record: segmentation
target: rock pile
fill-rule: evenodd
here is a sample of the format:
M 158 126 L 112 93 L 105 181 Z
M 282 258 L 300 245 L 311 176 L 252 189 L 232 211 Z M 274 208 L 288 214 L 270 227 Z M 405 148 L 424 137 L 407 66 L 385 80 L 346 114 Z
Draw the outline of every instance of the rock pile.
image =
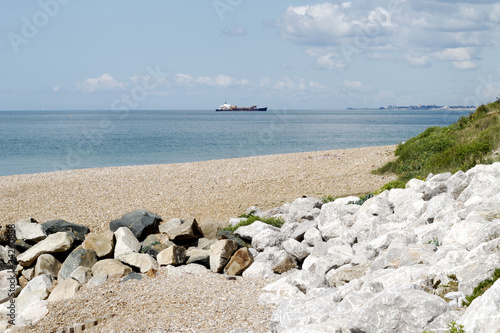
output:
M 126 213 L 122 218 L 110 222 L 110 231 L 100 234 L 91 233 L 87 227 L 60 220 L 38 223 L 32 219 L 15 223 L 15 243 L 0 247 L 0 257 L 5 269 L 0 272 L 0 314 L 1 328 L 5 329 L 13 323 L 17 326 L 21 326 L 35 323 L 47 314 L 47 303 L 72 298 L 83 284 L 94 287 L 104 284 L 108 279 L 140 279 L 142 274 L 155 275 L 160 266 L 173 265 L 190 265 L 193 270 L 209 270 L 234 275 L 241 274 L 253 261 L 252 253 L 248 248 L 241 248 L 235 241 L 227 239 L 218 240 L 213 237 L 223 226 L 216 222 L 208 222 L 200 227 L 195 219 L 173 219 L 165 222 L 156 214 L 143 210 Z M 8 269 L 7 264 L 13 252 L 19 264 Z
M 207 222 L 199 226 L 195 219 L 174 219 L 163 222 L 158 215 L 144 210 L 129 213 L 110 223 L 110 232 L 95 234 L 83 227 L 60 220 L 41 223 L 32 220 L 19 222 L 15 224 L 17 239 L 15 249 L 19 263 L 14 273 L 15 300 L 6 297 L 13 284 L 3 283 L 13 274 L 7 270 L 0 271 L 0 318 L 7 327 L 11 301 L 15 304 L 16 326 L 36 322 L 47 313 L 47 303 L 72 297 L 83 284 L 98 286 L 110 278 L 130 279 L 142 277 L 139 273 L 152 274 L 162 265 L 190 265 L 220 273 L 250 277 L 274 278 L 274 282 L 265 287 L 259 302 L 277 305 L 270 324 L 272 332 L 402 332 L 445 331 L 451 321 L 463 325 L 466 332 L 497 332 L 500 325 L 500 280 L 466 307 L 466 296 L 472 294 L 479 283 L 490 278 L 500 266 L 500 162 L 490 165 L 479 165 L 466 172 L 429 175 L 426 181 L 411 179 L 404 189 L 391 189 L 371 198 L 360 205 L 357 197 L 341 198 L 326 204 L 317 199 L 304 197 L 266 212 L 251 206 L 248 211 L 265 221 L 268 217 L 282 218 L 285 222 L 281 229 L 256 220 L 252 225 L 239 227 L 232 236 L 219 232 L 219 239 L 214 239 L 221 224 Z M 10 248 L 6 246 L 0 248 L 0 257 L 5 261 Z M 228 224 L 235 225 L 242 220 L 234 217 Z
M 344 198 L 322 205 L 316 199 L 302 198 L 284 206 L 261 214 L 268 216 L 283 216 L 287 221 L 280 230 L 259 225 L 239 229 L 235 232 L 245 237 L 252 237 L 251 244 L 260 251 L 254 262 L 242 276 L 270 276 L 281 273 L 283 277 L 263 288 L 270 293 L 261 295 L 260 302 L 275 304 L 279 306 L 272 316 L 271 332 L 421 332 L 425 331 L 444 332 L 452 322 L 462 325 L 467 333 L 482 332 L 500 332 L 500 279 L 467 307 L 463 303 L 479 283 L 492 277 L 496 269 L 500 269 L 500 162 L 492 165 L 479 165 L 466 172 L 429 175 L 426 181 L 414 179 L 408 182 L 405 189 L 392 189 L 370 199 L 361 205 L 352 204 L 359 198 Z

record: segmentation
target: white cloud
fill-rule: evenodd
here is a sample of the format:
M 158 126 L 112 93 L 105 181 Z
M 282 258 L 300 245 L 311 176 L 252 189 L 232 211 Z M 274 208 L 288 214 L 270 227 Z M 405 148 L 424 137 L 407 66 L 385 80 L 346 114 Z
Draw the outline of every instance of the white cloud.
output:
M 431 64 L 430 57 L 426 55 L 420 55 L 406 54 L 405 57 L 410 65 L 413 67 L 429 67 Z
M 326 91 L 327 87 L 315 81 L 308 80 L 304 78 L 296 78 L 286 77 L 276 80 L 267 77 L 262 79 L 260 83 L 260 87 L 268 89 L 273 89 L 279 91 L 296 92 L 319 91 Z
M 124 89 L 126 85 L 114 79 L 110 74 L 106 73 L 96 78 L 89 78 L 82 82 L 77 82 L 76 86 L 78 90 L 89 93 L 100 91 L 114 91 Z
M 248 80 L 244 79 L 239 80 L 224 74 L 220 74 L 214 77 L 202 76 L 195 78 L 188 74 L 178 73 L 176 76 L 176 82 L 183 85 L 196 84 L 209 86 L 216 87 L 222 87 L 227 88 L 229 87 L 248 84 Z
M 59 92 L 60 91 L 60 87 L 59 86 L 55 86 L 51 89 L 55 92 Z
M 461 70 L 471 70 L 476 68 L 477 66 L 477 64 L 473 62 L 469 61 L 453 61 L 452 63 L 455 68 Z
M 380 59 L 384 58 L 381 53 L 393 54 L 385 59 L 401 59 L 411 66 L 416 67 L 430 66 L 434 60 L 448 62 L 458 69 L 474 69 L 477 56 L 484 47 L 498 46 L 500 38 L 500 4 L 496 4 L 491 1 L 447 1 L 431 0 L 427 1 L 405 0 L 387 3 L 385 8 L 369 0 L 360 0 L 356 2 L 345 2 L 337 5 L 329 2 L 303 6 L 289 6 L 275 24 L 282 38 L 303 46 L 306 53 L 315 59 L 315 64 L 318 69 L 334 70 L 347 67 L 351 60 L 345 57 L 346 49 L 358 54 L 372 54 L 377 53 Z
M 363 82 L 357 81 L 344 80 L 343 84 L 346 88 L 354 90 L 358 90 L 362 88 L 363 84 L 361 83 Z

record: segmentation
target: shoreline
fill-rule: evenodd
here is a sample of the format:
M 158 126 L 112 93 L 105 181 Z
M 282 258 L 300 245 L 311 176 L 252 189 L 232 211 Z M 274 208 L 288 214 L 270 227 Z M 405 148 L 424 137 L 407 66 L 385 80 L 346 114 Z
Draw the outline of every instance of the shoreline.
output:
M 209 220 L 226 221 L 245 212 L 248 207 L 255 205 L 267 210 L 305 195 L 319 198 L 324 195 L 340 196 L 354 194 L 363 194 L 377 189 L 396 177 L 372 175 L 371 171 L 393 159 L 396 145 L 259 156 L 185 163 L 111 167 L 61 171 L 33 174 L 25 174 L 0 177 L 0 210 L 3 225 L 31 217 L 40 222 L 56 219 L 63 219 L 69 222 L 86 225 L 94 232 L 107 231 L 109 222 L 135 209 L 146 209 L 159 215 L 165 220 L 177 217 L 194 217 L 201 223 Z

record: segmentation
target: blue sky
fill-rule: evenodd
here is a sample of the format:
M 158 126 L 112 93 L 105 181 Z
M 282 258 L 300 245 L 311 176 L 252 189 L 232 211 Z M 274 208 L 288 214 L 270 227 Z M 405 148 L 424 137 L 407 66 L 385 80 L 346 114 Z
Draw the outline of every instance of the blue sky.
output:
M 278 109 L 342 109 L 348 107 L 374 107 L 390 105 L 438 104 L 442 105 L 477 104 L 491 101 L 500 95 L 500 4 L 493 1 L 428 1 L 424 0 L 352 1 L 207 0 L 201 1 L 55 0 L 25 1 L 0 0 L 0 110 L 151 109 L 212 109 L 226 101 L 243 106 L 255 104 Z

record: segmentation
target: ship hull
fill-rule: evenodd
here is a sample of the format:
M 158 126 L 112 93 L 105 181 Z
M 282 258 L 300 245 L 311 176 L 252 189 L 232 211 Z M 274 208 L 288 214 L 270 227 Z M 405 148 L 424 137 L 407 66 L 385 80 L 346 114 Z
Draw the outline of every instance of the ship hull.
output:
M 262 107 L 264 108 L 244 108 L 226 109 L 216 109 L 216 111 L 227 112 L 247 111 L 267 111 L 267 107 Z

